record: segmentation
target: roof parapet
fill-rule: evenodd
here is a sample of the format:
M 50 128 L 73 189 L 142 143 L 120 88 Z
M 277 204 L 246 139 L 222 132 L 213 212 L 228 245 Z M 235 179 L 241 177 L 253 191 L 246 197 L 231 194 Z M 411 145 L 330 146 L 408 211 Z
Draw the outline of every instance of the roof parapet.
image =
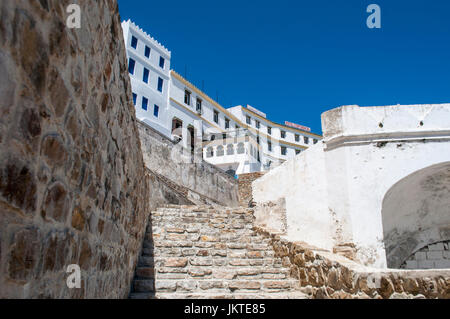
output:
M 132 21 L 129 18 L 127 21 L 123 21 L 122 23 L 126 23 L 130 25 L 136 31 L 146 38 L 147 40 L 156 46 L 162 51 L 170 58 L 171 56 L 171 51 L 170 51 L 163 45 L 158 41 L 146 32 Z

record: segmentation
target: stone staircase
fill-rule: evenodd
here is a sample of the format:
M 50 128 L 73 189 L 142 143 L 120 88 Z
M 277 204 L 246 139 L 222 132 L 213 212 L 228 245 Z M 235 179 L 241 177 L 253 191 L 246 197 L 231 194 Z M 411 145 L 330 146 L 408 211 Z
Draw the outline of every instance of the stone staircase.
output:
M 275 257 L 270 241 L 252 230 L 254 218 L 252 209 L 203 206 L 183 206 L 167 205 L 152 213 L 132 285 L 130 299 L 183 299 L 190 298 L 201 299 L 218 298 L 222 299 L 299 298 L 307 298 L 307 296 L 297 290 L 298 281 L 289 277 L 289 269 L 283 267 L 281 259 Z

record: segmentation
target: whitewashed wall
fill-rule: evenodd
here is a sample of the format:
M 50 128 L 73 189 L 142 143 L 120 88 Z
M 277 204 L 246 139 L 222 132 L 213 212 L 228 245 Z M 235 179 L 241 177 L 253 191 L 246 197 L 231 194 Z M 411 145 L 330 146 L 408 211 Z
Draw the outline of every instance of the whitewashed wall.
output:
M 389 225 L 389 219 L 382 215 L 383 201 L 390 188 L 401 180 L 422 169 L 450 161 L 450 104 L 432 105 L 369 107 L 347 106 L 331 110 L 322 115 L 322 123 L 324 134 L 324 141 L 254 182 L 254 198 L 258 201 L 266 201 L 285 196 L 288 221 L 288 236 L 328 249 L 335 243 L 354 243 L 357 248 L 357 258 L 367 265 L 386 268 L 387 262 L 385 248 L 387 227 L 395 228 L 399 225 Z M 410 219 L 403 220 L 406 226 L 420 228 L 417 214 Z M 318 226 L 306 227 L 317 221 L 321 221 Z M 322 195 L 318 198 L 313 197 L 315 192 Z M 401 224 L 402 220 L 391 218 Z M 329 229 L 322 225 L 331 225 Z M 448 188 L 445 194 L 450 195 Z M 302 231 L 301 225 L 306 226 Z

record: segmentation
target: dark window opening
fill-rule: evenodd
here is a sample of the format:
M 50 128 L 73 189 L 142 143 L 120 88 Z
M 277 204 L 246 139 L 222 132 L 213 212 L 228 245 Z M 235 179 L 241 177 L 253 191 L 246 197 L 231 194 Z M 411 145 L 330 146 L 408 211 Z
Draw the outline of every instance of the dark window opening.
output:
M 129 73 L 133 75 L 135 70 L 135 59 L 134 61 L 131 57 L 129 60 Z
M 163 80 L 162 78 L 158 78 L 158 91 L 162 92 L 163 90 Z
M 190 106 L 191 94 L 192 93 L 186 90 L 185 91 L 184 102 L 185 104 Z
M 136 37 L 132 36 L 131 43 L 132 48 L 136 49 L 137 48 L 138 40 Z
M 142 108 L 143 110 L 147 110 L 148 106 L 148 99 L 144 97 L 143 96 L 142 103 Z

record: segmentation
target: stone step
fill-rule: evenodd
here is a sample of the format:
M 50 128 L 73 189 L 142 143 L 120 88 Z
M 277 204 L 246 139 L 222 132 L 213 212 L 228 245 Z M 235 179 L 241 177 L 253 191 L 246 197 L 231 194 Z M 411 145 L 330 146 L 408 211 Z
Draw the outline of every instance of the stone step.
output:
M 200 267 L 178 268 L 160 268 L 156 269 L 156 277 L 159 279 L 176 279 L 180 280 L 185 279 L 224 279 L 228 280 L 239 279 L 285 279 L 289 278 L 290 270 L 287 268 L 278 268 L 262 267 L 254 266 L 256 267 L 244 268 L 218 267 Z
M 175 293 L 159 293 L 155 294 L 151 293 L 133 293 L 130 295 L 130 299 L 309 299 L 310 297 L 306 294 L 295 291 L 290 292 L 274 292 L 244 293 L 240 292 L 228 293 L 193 293 L 187 292 L 183 293 L 179 292 Z M 229 310 L 225 309 L 226 313 Z
M 145 246 L 142 250 L 142 256 L 149 257 L 157 256 L 160 258 L 170 258 L 178 256 L 181 257 L 191 257 L 195 256 L 200 257 L 206 257 L 229 258 L 233 259 L 238 258 L 247 259 L 251 259 L 274 258 L 275 254 L 272 249 L 258 250 L 241 250 L 221 249 L 217 249 L 213 247 L 207 248 L 194 247 L 188 248 L 179 248 L 175 247 L 171 248 L 163 248 L 159 247 L 155 248 L 145 248 Z
M 180 239 L 172 238 L 174 239 L 165 238 L 161 238 L 160 234 L 152 234 L 152 237 L 146 239 L 145 246 L 149 247 L 156 246 L 171 246 L 175 245 L 179 243 L 191 242 L 192 244 L 200 242 L 201 243 L 226 243 L 229 249 L 252 249 L 247 245 L 259 245 L 259 247 L 268 249 L 271 242 L 270 240 L 242 235 L 243 236 L 236 235 L 232 236 L 230 235 L 214 236 L 213 234 L 209 235 L 197 235 L 198 239 L 196 240 L 189 240 L 189 238 L 181 239 L 183 237 L 177 237 Z M 262 247 L 262 245 L 266 245 L 266 247 Z
M 254 218 L 252 209 L 200 206 L 184 206 L 168 205 L 152 213 L 133 281 L 133 290 L 129 297 L 134 299 L 211 298 L 232 299 L 261 298 L 307 298 L 305 294 L 298 291 L 299 281 L 290 277 L 290 269 L 283 266 L 282 260 L 276 256 L 271 244 L 272 240 L 256 233 L 253 229 Z
M 155 290 L 155 280 L 151 279 L 134 279 L 133 282 L 133 292 L 142 293 L 154 292 Z
M 154 293 L 156 288 L 157 293 L 170 292 L 217 292 L 230 293 L 238 291 L 239 292 L 253 292 L 257 291 L 270 292 L 274 292 L 291 291 L 299 286 L 298 280 L 287 279 L 283 280 L 216 280 L 204 279 L 196 280 L 192 279 L 184 280 L 175 280 L 163 279 L 159 280 L 145 279 L 135 279 L 133 282 L 134 292 L 141 293 Z
M 183 268 L 189 266 L 221 266 L 236 267 L 259 266 L 273 266 L 277 268 L 283 267 L 280 259 L 270 257 L 260 258 L 231 258 L 216 256 L 212 256 L 202 257 L 198 256 L 190 257 L 180 257 L 176 255 L 172 257 L 159 257 L 145 256 L 141 255 L 138 264 L 140 266 L 155 267 L 159 268 L 164 267 Z

